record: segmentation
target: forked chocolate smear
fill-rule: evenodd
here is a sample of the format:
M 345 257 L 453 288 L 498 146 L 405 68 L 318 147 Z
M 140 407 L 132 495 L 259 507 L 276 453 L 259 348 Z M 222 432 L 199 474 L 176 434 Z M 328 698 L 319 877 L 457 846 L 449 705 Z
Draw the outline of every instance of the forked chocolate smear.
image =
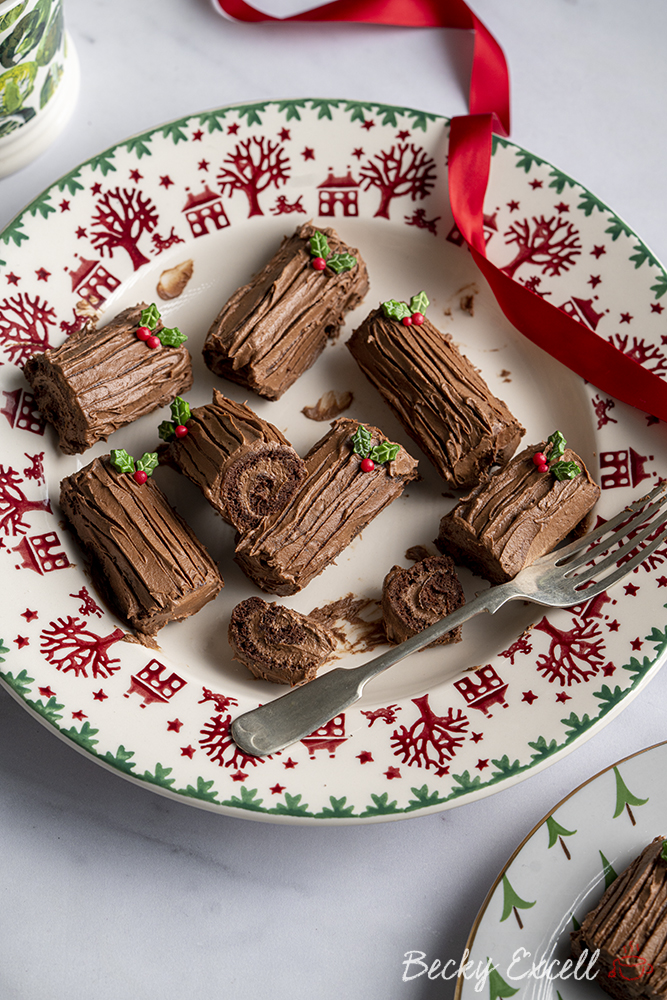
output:
M 84 329 L 71 335 L 61 346 L 33 356 L 24 366 L 24 373 L 32 388 L 38 408 L 43 416 L 58 432 L 60 449 L 67 454 L 81 453 L 99 440 L 105 440 L 115 430 L 168 403 L 177 395 L 188 390 L 193 382 L 190 354 L 185 346 L 173 347 L 161 344 L 153 349 L 136 337 L 142 311 L 147 306 L 143 303 L 126 309 L 107 325 L 97 330 Z M 157 333 L 164 327 L 160 320 L 156 328 Z
M 306 466 L 277 427 L 261 418 L 245 405 L 234 402 L 214 388 L 212 403 L 192 409 L 187 424 L 187 436 L 175 438 L 159 449 L 160 458 L 186 476 L 199 487 L 207 500 L 222 517 L 240 531 L 245 531 L 254 526 L 267 514 L 283 508 L 306 475 Z
M 571 934 L 572 955 L 577 959 L 587 950 L 589 960 L 599 951 L 591 970 L 597 985 L 618 1000 L 663 1000 L 667 994 L 667 862 L 661 855 L 665 838 L 657 837 L 641 853 L 608 887 L 598 905 L 586 915 L 580 927 Z
M 280 684 L 297 685 L 313 679 L 319 669 L 330 657 L 336 646 L 336 637 L 329 629 L 308 616 L 274 603 L 268 603 L 258 597 L 251 597 L 234 607 L 228 630 L 228 638 L 235 658 L 246 666 L 255 677 Z
M 581 458 L 570 449 L 565 449 L 562 461 L 574 461 L 581 470 L 574 478 L 557 481 L 550 471 L 540 473 L 532 460 L 536 452 L 545 452 L 546 441 L 523 450 L 505 466 L 489 476 L 458 503 L 441 521 L 437 544 L 440 550 L 451 555 L 457 564 L 465 565 L 493 583 L 502 583 L 514 577 L 520 570 L 551 550 L 575 528 L 596 503 L 601 491 L 588 472 Z
M 382 608 L 385 631 L 388 641 L 398 644 L 410 638 L 463 605 L 465 597 L 452 560 L 448 555 L 426 557 L 409 568 L 394 566 L 385 577 L 382 594 Z M 458 626 L 425 648 L 461 641 L 462 626 Z
M 367 269 L 357 249 L 348 247 L 331 228 L 317 229 L 308 222 L 283 240 L 279 248 L 261 271 L 247 284 L 238 289 L 225 304 L 209 329 L 203 349 L 205 363 L 215 374 L 242 385 L 268 399 L 276 400 L 312 365 L 324 348 L 328 339 L 336 339 L 346 313 L 361 303 L 369 287 Z M 327 267 L 323 270 L 313 269 L 309 240 L 317 231 L 326 235 L 332 254 L 349 253 L 356 257 L 355 267 L 339 274 Z
M 352 438 L 360 424 L 354 420 L 341 418 L 333 423 L 331 430 L 306 454 L 305 461 L 308 474 L 284 510 L 269 515 L 259 526 L 242 536 L 237 545 L 235 560 L 246 574 L 264 591 L 284 595 L 297 593 L 329 565 L 348 544 L 390 503 L 400 495 L 408 482 L 417 477 L 417 462 L 401 447 L 393 461 L 376 464 L 371 472 L 361 470 L 361 457 L 353 451 Z M 377 428 L 368 427 L 374 445 L 386 440 Z
M 117 613 L 140 633 L 153 635 L 168 622 L 184 619 L 197 612 L 209 601 L 216 597 L 223 585 L 217 566 L 192 530 L 170 505 L 152 478 L 141 484 L 136 483 L 132 475 L 118 472 L 106 456 L 94 459 L 88 466 L 62 480 L 60 496 L 61 507 L 89 560 L 94 585 Z
M 514 452 L 525 430 L 504 403 L 493 395 L 477 370 L 426 317 L 421 325 L 404 326 L 400 321 L 389 317 L 379 308 L 371 312 L 346 344 L 364 374 L 377 389 L 411 436 L 427 455 L 445 481 L 458 488 L 472 486 L 491 465 L 505 463 Z

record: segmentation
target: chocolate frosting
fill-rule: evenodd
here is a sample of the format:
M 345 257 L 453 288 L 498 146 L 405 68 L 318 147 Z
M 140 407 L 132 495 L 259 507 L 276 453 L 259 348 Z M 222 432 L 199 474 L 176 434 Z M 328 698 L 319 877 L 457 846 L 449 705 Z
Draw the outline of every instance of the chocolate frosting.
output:
M 336 637 L 330 630 L 308 616 L 274 603 L 268 603 L 258 597 L 252 597 L 240 603 L 233 610 L 228 631 L 229 642 L 235 658 L 246 666 L 255 677 L 277 683 L 294 685 L 309 681 L 315 677 L 320 666 L 328 660 L 336 647 Z
M 477 370 L 439 330 L 426 318 L 421 326 L 405 326 L 397 320 L 388 318 L 380 308 L 371 312 L 346 344 L 364 374 L 378 390 L 410 435 L 424 451 L 446 482 L 458 487 L 468 487 L 477 483 L 482 473 L 492 465 L 505 463 L 516 450 L 524 430 L 503 401 L 494 396 Z
M 223 307 L 208 331 L 203 350 L 205 363 L 214 373 L 248 388 L 268 399 L 277 399 L 312 365 L 324 348 L 328 339 L 337 337 L 346 312 L 356 307 L 368 291 L 368 273 L 358 250 L 343 243 L 333 229 L 317 229 L 308 222 L 283 240 L 279 249 L 260 272 L 247 284 L 238 289 Z M 319 272 L 312 268 L 309 238 L 318 231 L 326 235 L 332 253 L 350 253 L 357 258 L 357 265 L 350 270 L 337 275 L 330 268 Z
M 184 520 L 176 513 L 152 478 L 139 485 L 130 474 L 117 472 L 108 456 L 94 460 L 84 468 L 63 480 L 61 484 L 60 504 L 82 547 L 91 560 L 91 570 L 96 587 L 122 617 L 139 632 L 152 636 L 169 621 L 185 619 L 219 594 L 223 582 L 215 563 Z
M 341 418 L 334 422 L 331 429 L 305 456 L 307 476 L 283 511 L 271 514 L 257 527 L 240 538 L 234 558 L 242 569 L 264 591 L 283 595 L 296 593 L 321 572 L 384 508 L 401 494 L 407 482 L 417 477 L 417 462 L 402 447 L 392 462 L 376 466 L 372 472 L 361 472 L 360 456 L 353 453 L 352 438 L 359 425 L 356 420 Z M 373 445 L 386 440 L 377 428 L 369 427 Z
M 385 631 L 388 640 L 393 643 L 401 643 L 465 604 L 465 597 L 452 560 L 448 555 L 427 556 L 408 569 L 394 565 L 383 581 L 382 606 Z M 459 626 L 424 648 L 460 641 L 462 628 Z
M 188 436 L 173 439 L 168 445 L 159 449 L 161 459 L 185 475 L 200 488 L 207 500 L 220 515 L 240 531 L 245 531 L 254 526 L 269 513 L 283 508 L 306 475 L 305 465 L 278 428 L 258 416 L 247 406 L 228 399 L 214 388 L 212 403 L 192 409 L 187 425 Z
M 83 329 L 71 335 L 61 346 L 33 356 L 24 366 L 24 374 L 31 385 L 39 411 L 57 430 L 61 450 L 67 454 L 81 453 L 99 440 L 106 440 L 115 430 L 168 403 L 177 395 L 188 390 L 193 382 L 190 354 L 185 346 L 173 347 L 161 345 L 153 350 L 135 336 L 145 302 L 122 311 L 111 323 L 98 330 Z M 163 328 L 160 320 L 156 329 Z
M 577 463 L 581 470 L 574 479 L 559 481 L 549 472 L 539 472 L 533 461 L 533 454 L 546 451 L 546 441 L 525 449 L 504 467 L 488 477 L 459 502 L 441 521 L 437 544 L 440 549 L 452 555 L 456 562 L 467 566 L 493 583 L 501 583 L 513 578 L 520 570 L 551 550 L 574 529 L 591 509 L 600 495 L 600 488 L 592 479 L 582 459 L 570 449 L 565 449 L 563 460 Z
M 599 955 L 594 966 L 596 973 L 595 982 L 618 1000 L 663 1000 L 667 993 L 667 863 L 660 855 L 665 838 L 659 837 L 650 843 L 632 863 L 611 884 L 596 907 L 586 915 L 581 925 L 571 936 L 573 957 L 578 958 L 587 949 L 590 957 L 599 949 Z

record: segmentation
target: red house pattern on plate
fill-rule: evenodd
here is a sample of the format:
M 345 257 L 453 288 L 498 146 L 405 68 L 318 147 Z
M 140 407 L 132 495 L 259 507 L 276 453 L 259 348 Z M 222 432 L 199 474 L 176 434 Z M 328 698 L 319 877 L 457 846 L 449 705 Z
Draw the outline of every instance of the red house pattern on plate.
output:
M 5 415 L 12 428 L 28 431 L 40 435 L 44 435 L 45 425 L 35 403 L 34 396 L 25 389 L 17 389 L 12 391 L 2 391 L 6 401 L 0 412 Z
M 101 262 L 80 257 L 80 263 L 76 270 L 66 270 L 71 278 L 73 292 L 77 292 L 80 298 L 87 302 L 94 308 L 98 308 L 121 283 L 111 272 L 107 270 Z
M 345 176 L 334 176 L 332 167 L 328 168 L 329 172 L 326 178 L 318 187 L 318 215 L 325 217 L 334 217 L 336 213 L 336 206 L 340 204 L 343 217 L 358 217 L 358 192 L 359 182 L 352 177 L 349 165 Z
M 468 707 L 480 710 L 487 716 L 491 715 L 489 708 L 495 704 L 500 704 L 503 708 L 507 708 L 508 704 L 505 697 L 508 686 L 490 664 L 476 670 L 471 674 L 454 683 L 454 687 L 461 693 Z
M 30 569 L 40 575 L 57 570 L 68 568 L 71 564 L 65 552 L 56 550 L 62 545 L 56 531 L 37 535 L 33 535 L 23 539 L 12 551 L 18 553 L 22 559 L 21 563 L 15 565 L 15 569 Z
M 214 192 L 205 184 L 203 190 L 197 194 L 193 194 L 188 186 L 186 187 L 187 197 L 186 202 L 182 210 L 190 227 L 193 237 L 199 237 L 205 235 L 209 232 L 209 223 L 218 230 L 228 227 L 230 223 L 225 211 L 220 195 Z
M 314 759 L 316 750 L 327 750 L 330 758 L 334 758 L 337 747 L 347 739 L 345 735 L 345 714 L 340 714 L 325 725 L 316 730 L 310 735 L 301 741 L 308 749 L 310 758 Z
M 600 466 L 601 472 L 600 483 L 601 489 L 607 489 L 631 486 L 635 487 L 644 480 L 649 479 L 656 473 L 646 472 L 645 465 L 646 461 L 653 461 L 653 455 L 641 456 L 631 447 L 623 450 L 604 452 L 600 453 Z M 611 471 L 602 472 L 606 469 Z
M 129 698 L 131 694 L 137 694 L 143 698 L 142 709 L 151 703 L 157 702 L 166 703 L 188 683 L 176 673 L 172 673 L 165 677 L 161 676 L 167 667 L 154 658 L 135 675 L 131 675 L 131 687 L 123 696 Z

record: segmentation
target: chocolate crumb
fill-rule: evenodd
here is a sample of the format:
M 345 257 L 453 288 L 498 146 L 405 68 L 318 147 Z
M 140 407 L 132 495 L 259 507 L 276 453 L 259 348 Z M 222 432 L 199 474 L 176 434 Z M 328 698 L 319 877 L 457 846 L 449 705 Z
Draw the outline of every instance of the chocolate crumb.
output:
M 357 598 L 351 593 L 344 597 L 311 611 L 308 616 L 332 630 L 346 646 L 346 652 L 352 653 L 369 652 L 387 642 L 381 616 L 371 620 L 362 616 L 362 612 L 381 613 L 381 602 L 372 598 Z M 352 635 L 348 635 L 347 630 L 334 627 L 339 623 L 347 623 L 353 630 Z
M 316 421 L 326 421 L 333 420 L 351 406 L 354 398 L 352 393 L 348 391 L 337 393 L 333 390 L 329 390 L 320 398 L 314 406 L 307 406 L 302 409 L 302 413 L 309 419 Z
M 423 545 L 416 545 L 406 549 L 405 558 L 411 561 L 418 562 L 432 555 L 432 552 Z

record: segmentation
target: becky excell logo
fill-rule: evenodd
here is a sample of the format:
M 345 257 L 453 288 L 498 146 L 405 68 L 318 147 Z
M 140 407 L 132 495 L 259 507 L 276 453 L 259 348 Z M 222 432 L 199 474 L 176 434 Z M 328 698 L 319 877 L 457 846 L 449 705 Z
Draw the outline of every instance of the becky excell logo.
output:
M 543 957 L 534 962 L 532 953 L 520 946 L 514 953 L 506 969 L 502 971 L 490 958 L 476 962 L 470 959 L 469 949 L 465 949 L 461 960 L 450 959 L 444 963 L 439 959 L 426 962 L 426 953 L 415 950 L 406 952 L 404 956 L 402 981 L 406 982 L 424 975 L 429 979 L 451 980 L 461 977 L 467 980 L 475 980 L 474 989 L 480 993 L 489 982 L 492 997 L 509 997 L 518 991 L 510 984 L 531 979 L 558 980 L 595 980 L 599 973 L 605 975 L 603 970 L 595 967 L 599 957 L 599 949 L 590 953 L 585 948 L 576 960 L 569 958 L 563 960 Z M 609 978 L 619 978 L 634 982 L 653 973 L 653 966 L 635 950 L 631 941 L 613 961 L 612 966 L 606 973 Z

